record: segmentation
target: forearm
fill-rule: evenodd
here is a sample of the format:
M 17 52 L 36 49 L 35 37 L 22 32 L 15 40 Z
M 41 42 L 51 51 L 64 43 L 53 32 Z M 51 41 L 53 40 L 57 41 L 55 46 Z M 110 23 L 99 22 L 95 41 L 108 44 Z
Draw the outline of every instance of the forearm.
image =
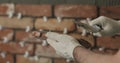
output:
M 97 54 L 90 51 L 82 47 L 76 47 L 74 50 L 73 54 L 76 61 L 80 63 L 113 63 L 117 60 L 114 59 L 114 55 L 107 55 Z

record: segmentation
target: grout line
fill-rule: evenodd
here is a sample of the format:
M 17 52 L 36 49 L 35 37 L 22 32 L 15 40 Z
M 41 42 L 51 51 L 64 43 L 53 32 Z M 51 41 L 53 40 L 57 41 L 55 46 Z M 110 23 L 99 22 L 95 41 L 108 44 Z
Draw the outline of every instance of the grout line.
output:
M 52 18 L 55 18 L 55 5 L 51 5 L 51 8 Z
M 35 22 L 37 18 L 35 17 L 33 17 L 33 26 L 32 31 L 35 30 Z
M 97 17 L 101 16 L 100 15 L 100 8 L 101 7 L 97 6 Z
M 15 38 L 16 34 L 16 30 L 14 28 L 13 30 L 13 39 L 11 40 L 15 41 L 16 40 L 16 36 Z
M 96 48 L 97 46 L 97 37 L 94 37 L 93 35 L 94 41 L 94 46 L 92 47 Z
M 37 44 L 33 44 L 33 55 L 35 55 L 36 48 Z
M 50 63 L 54 63 L 54 58 L 51 58 L 52 62 Z
M 16 56 L 17 55 L 13 54 L 14 63 L 16 63 Z

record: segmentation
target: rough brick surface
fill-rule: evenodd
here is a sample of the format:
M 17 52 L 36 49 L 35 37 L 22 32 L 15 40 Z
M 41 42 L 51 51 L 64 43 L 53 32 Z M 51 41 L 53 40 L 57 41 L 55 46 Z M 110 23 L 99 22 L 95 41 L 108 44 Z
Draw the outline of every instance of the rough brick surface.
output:
M 111 18 L 120 19 L 120 6 L 111 6 L 107 7 L 101 7 L 100 10 L 100 15 L 103 15 Z
M 94 37 L 92 35 L 84 36 L 83 36 L 79 33 L 69 33 L 71 34 L 67 34 L 69 35 L 79 40 L 80 40 L 80 43 L 87 47 L 88 46 L 94 46 L 95 40 L 94 42 Z M 85 41 L 81 41 L 81 38 L 82 40 L 86 40 Z
M 27 25 L 28 26 L 32 29 L 33 25 L 32 18 L 26 18 L 18 19 L 15 17 L 11 19 L 7 17 L 0 17 L 0 25 L 6 28 L 10 28 L 21 29 L 26 29 Z
M 46 21 L 45 23 L 43 19 L 37 19 L 35 23 L 35 28 L 38 29 L 48 30 L 57 31 L 63 31 L 65 27 L 66 29 L 67 27 L 68 32 L 76 30 L 75 29 L 75 23 L 73 21 L 75 20 L 71 19 L 63 19 L 62 22 L 58 23 L 60 22 L 57 22 L 57 19 L 48 19 L 47 23 Z
M 32 34 L 32 32 L 19 31 L 16 31 L 15 36 L 15 40 L 18 41 L 23 41 L 33 43 L 41 43 L 42 40 L 39 38 L 34 37 Z
M 40 57 L 37 61 L 33 58 L 35 57 L 31 57 L 25 58 L 25 57 L 21 55 L 17 55 L 16 62 L 17 63 L 51 63 L 53 61 L 49 58 L 42 58 Z
M 51 12 L 52 14 L 51 10 L 51 6 L 49 5 L 30 5 L 28 4 L 29 5 L 25 4 L 20 5 L 22 4 L 17 4 L 15 8 L 16 8 L 16 13 L 22 13 L 23 15 L 32 16 L 51 16 Z
M 14 14 L 14 9 L 15 11 L 14 6 L 13 4 L 0 4 L 0 15 L 5 15 L 9 13 L 9 11 L 13 12 Z
M 35 54 L 41 56 L 51 57 L 56 58 L 60 58 L 60 56 L 56 54 L 55 50 L 50 46 L 45 46 L 37 45 L 36 48 Z
M 8 9 L 8 6 L 2 5 L 1 3 L 0 8 L 0 15 L 5 15 Z
M 73 61 L 69 62 L 65 62 L 67 61 L 64 59 L 54 59 L 54 63 L 78 63 Z
M 117 37 L 101 37 L 97 38 L 97 46 L 99 46 L 109 48 L 113 48 L 114 49 L 115 48 L 119 49 L 117 48 L 120 48 L 120 36 L 115 36 Z
M 7 54 L 5 58 L 2 58 L 0 55 L 0 63 L 8 63 L 6 62 L 14 63 L 14 60 L 13 55 L 9 54 Z
M 27 51 L 31 54 L 33 54 L 33 44 L 25 44 L 25 46 L 23 47 L 20 46 L 20 44 L 14 42 L 4 43 L 0 42 L 0 51 L 3 51 L 9 53 L 19 54 L 23 54 Z
M 80 17 L 84 18 L 88 17 L 93 18 L 97 16 L 97 13 L 96 6 L 84 5 L 56 5 L 55 8 L 55 16 L 68 17 Z
M 0 40 L 3 40 L 3 38 L 8 36 L 9 34 L 13 33 L 13 30 L 9 29 L 3 29 L 5 30 L 0 30 Z M 13 35 L 10 36 L 12 37 L 8 40 L 12 40 L 13 39 Z
M 22 40 L 23 40 L 29 37 L 30 32 L 20 31 L 16 31 L 15 36 L 16 38 L 15 39 L 19 41 Z

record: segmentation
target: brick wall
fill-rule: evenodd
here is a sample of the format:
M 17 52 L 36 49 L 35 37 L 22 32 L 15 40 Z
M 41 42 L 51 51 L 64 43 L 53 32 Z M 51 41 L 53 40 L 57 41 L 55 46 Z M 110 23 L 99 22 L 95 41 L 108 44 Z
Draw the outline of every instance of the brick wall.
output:
M 118 20 L 116 19 L 120 19 L 120 7 L 118 6 L 103 7 L 99 7 L 91 5 L 48 5 L 42 5 L 18 4 L 14 4 L 16 5 L 10 4 L 0 4 L 0 26 L 2 26 L 2 28 L 0 31 L 0 63 L 67 63 L 65 59 L 55 53 L 55 51 L 51 46 L 47 45 L 46 47 L 44 43 L 43 43 L 46 38 L 44 35 L 46 32 L 51 31 L 62 33 L 65 28 L 67 28 L 68 32 L 66 33 L 71 36 L 72 36 L 78 40 L 79 40 L 82 45 L 87 48 L 90 49 L 96 53 L 105 54 L 115 54 L 120 46 L 120 36 L 108 37 L 104 37 L 98 38 L 94 37 L 91 35 L 83 36 L 81 35 L 81 31 L 76 25 L 74 22 L 77 20 L 82 20 L 88 18 L 95 18 L 101 15 L 102 15 Z M 32 38 L 31 34 L 33 30 L 34 31 L 40 31 L 40 30 L 44 30 L 44 32 L 41 31 L 41 36 L 39 38 L 41 39 L 36 38 Z M 69 63 L 75 63 L 77 62 L 73 61 Z M 62 18 L 60 23 L 59 17 L 60 18 Z M 45 18 L 47 17 L 48 19 Z M 13 14 L 13 18 L 12 16 Z

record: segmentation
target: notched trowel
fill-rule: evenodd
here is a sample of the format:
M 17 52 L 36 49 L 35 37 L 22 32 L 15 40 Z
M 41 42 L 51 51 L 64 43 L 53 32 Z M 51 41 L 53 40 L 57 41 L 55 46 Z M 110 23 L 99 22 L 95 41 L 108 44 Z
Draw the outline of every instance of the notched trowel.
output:
M 78 21 L 75 22 L 78 26 L 83 28 L 89 32 L 91 32 L 95 33 L 101 31 L 103 29 L 101 27 L 97 25 L 91 26 L 87 23 L 83 23 L 79 21 L 77 22 Z

